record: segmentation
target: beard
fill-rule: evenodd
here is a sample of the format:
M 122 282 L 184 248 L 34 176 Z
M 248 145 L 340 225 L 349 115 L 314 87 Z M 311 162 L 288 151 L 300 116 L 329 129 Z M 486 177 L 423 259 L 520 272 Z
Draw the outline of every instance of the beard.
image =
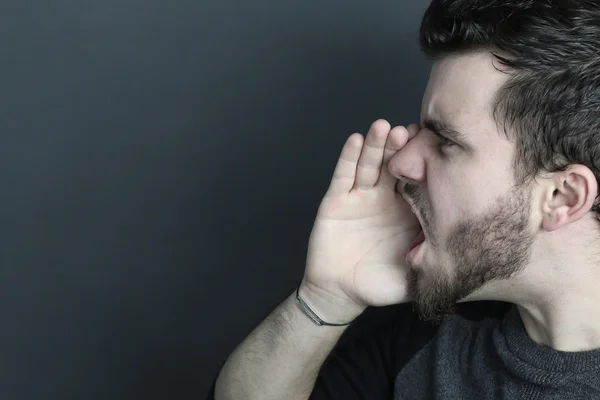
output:
M 434 265 L 429 265 L 424 268 L 410 268 L 407 277 L 407 290 L 420 319 L 439 323 L 447 316 L 455 313 L 458 302 L 493 280 L 509 279 L 523 270 L 529 264 L 534 237 L 529 228 L 529 221 L 531 198 L 528 188 L 516 187 L 507 194 L 499 197 L 485 214 L 458 222 L 449 235 L 445 246 L 448 260 L 454 267 L 451 271 Z M 413 185 L 406 185 L 405 192 L 412 197 L 422 217 L 425 233 L 435 232 L 431 223 L 431 210 L 424 201 L 419 189 Z M 432 248 L 440 249 L 436 234 L 427 236 Z

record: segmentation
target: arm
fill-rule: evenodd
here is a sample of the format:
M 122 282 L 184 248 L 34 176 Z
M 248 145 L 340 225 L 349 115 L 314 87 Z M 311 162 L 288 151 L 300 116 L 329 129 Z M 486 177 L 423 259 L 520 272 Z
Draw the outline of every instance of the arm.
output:
M 226 361 L 216 381 L 215 400 L 244 399 L 288 399 L 292 400 L 309 399 L 321 367 L 341 336 L 348 326 L 318 326 L 305 315 L 297 305 L 294 292 L 283 301 L 233 352 Z M 350 308 L 339 300 L 319 295 L 301 286 L 300 295 L 308 303 L 327 321 L 333 323 L 344 323 L 357 317 L 364 309 Z
M 380 400 L 393 398 L 395 377 L 416 352 L 422 348 L 433 336 L 438 328 L 435 324 L 423 322 L 413 313 L 410 305 L 406 304 L 382 309 L 372 308 L 369 312 L 362 315 L 350 329 L 346 330 L 321 367 L 309 400 L 358 400 L 365 399 Z M 215 400 L 214 382 L 206 400 Z
M 419 131 L 418 125 L 393 128 L 384 120 L 378 120 L 372 124 L 367 136 L 352 134 L 346 141 L 335 169 L 331 183 L 320 205 L 309 240 L 304 277 L 300 295 L 326 322 L 343 323 L 354 320 L 368 306 L 382 306 L 408 302 L 406 274 L 408 269 L 399 253 L 407 249 L 420 230 L 418 219 L 396 188 L 398 181 L 388 169 L 389 160 Z M 347 327 L 317 326 L 294 303 L 295 297 L 290 295 L 236 348 L 224 365 L 216 382 L 216 400 L 241 399 L 275 399 L 306 400 L 311 395 L 321 366 Z

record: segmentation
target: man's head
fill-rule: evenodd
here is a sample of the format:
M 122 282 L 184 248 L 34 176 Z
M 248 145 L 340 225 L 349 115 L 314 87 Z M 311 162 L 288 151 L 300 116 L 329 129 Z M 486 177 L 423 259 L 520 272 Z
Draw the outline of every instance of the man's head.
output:
M 456 302 L 469 298 L 514 301 L 544 273 L 552 274 L 550 262 L 545 272 L 543 266 L 554 249 L 567 257 L 581 250 L 572 244 L 588 242 L 600 232 L 597 182 L 600 178 L 600 8 L 595 1 L 537 0 L 522 1 L 470 0 L 434 0 L 426 12 L 421 25 L 421 48 L 435 62 L 423 101 L 420 132 L 390 161 L 389 170 L 401 180 L 405 196 L 417 209 L 427 239 L 420 248 L 409 276 L 409 290 L 423 316 L 433 318 L 449 313 Z

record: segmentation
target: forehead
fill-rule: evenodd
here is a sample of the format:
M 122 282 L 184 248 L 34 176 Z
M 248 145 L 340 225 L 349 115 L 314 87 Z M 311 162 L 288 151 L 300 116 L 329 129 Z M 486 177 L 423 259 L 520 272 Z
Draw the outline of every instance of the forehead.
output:
M 498 91 L 507 80 L 508 75 L 497 70 L 498 64 L 489 52 L 480 52 L 454 57 L 447 57 L 433 64 L 428 85 L 423 98 L 421 119 L 435 118 L 446 122 L 454 126 L 463 133 L 471 142 L 475 144 L 492 139 L 500 139 L 492 114 L 495 96 Z

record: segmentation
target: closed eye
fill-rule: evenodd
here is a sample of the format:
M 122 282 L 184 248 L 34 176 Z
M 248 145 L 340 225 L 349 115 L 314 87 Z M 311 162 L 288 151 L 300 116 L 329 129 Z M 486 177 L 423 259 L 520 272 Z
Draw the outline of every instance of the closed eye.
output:
M 445 148 L 454 146 L 455 144 L 454 142 L 447 138 L 438 134 L 436 134 L 438 142 L 438 147 L 441 148 Z
M 437 147 L 441 150 L 451 147 L 456 145 L 456 143 L 444 136 L 438 132 L 430 128 L 428 130 L 431 132 L 437 141 Z
M 454 128 L 437 120 L 427 120 L 422 122 L 422 127 L 428 130 L 436 137 L 437 141 L 437 146 L 440 151 L 452 147 L 463 147 L 458 143 L 461 143 L 449 138 L 457 136 L 460 137 L 463 135 Z M 449 134 L 444 133 L 449 131 Z

